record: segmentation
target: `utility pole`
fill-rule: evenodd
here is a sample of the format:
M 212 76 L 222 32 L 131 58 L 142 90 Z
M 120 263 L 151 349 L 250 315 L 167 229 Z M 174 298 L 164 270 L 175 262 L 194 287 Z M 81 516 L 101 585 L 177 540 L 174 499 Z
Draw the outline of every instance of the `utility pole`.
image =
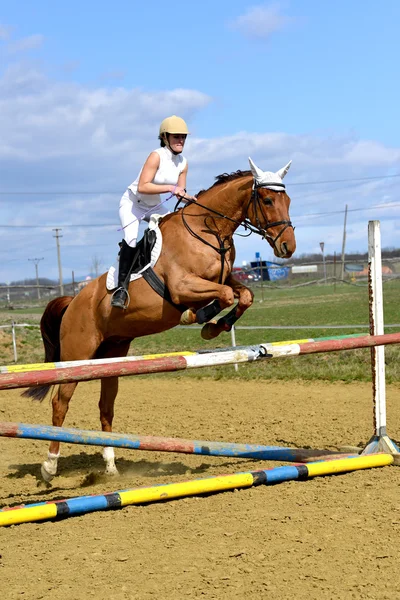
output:
M 344 278 L 344 272 L 345 254 L 346 234 L 346 229 L 347 215 L 348 205 L 346 204 L 345 208 L 344 227 L 343 231 L 342 252 L 342 256 L 341 275 L 341 279 L 343 282 Z
M 59 275 L 59 279 L 60 295 L 62 296 L 64 295 L 64 291 L 62 275 L 62 269 L 61 262 L 60 249 L 59 238 L 62 237 L 58 232 L 62 230 L 60 228 L 56 228 L 52 230 L 56 232 L 54 237 L 56 238 L 57 249 L 58 263 Z
M 27 259 L 30 261 L 34 262 L 35 266 L 36 276 L 37 294 L 38 300 L 40 300 L 41 299 L 40 294 L 39 280 L 38 271 L 38 265 L 41 260 L 43 260 L 43 258 L 34 258 L 32 259 Z

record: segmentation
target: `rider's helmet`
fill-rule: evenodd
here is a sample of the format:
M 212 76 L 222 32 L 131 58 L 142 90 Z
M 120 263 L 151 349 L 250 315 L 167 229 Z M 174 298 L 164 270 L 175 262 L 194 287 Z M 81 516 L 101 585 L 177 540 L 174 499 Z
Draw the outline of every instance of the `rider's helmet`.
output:
M 173 114 L 172 116 L 165 118 L 162 122 L 160 126 L 159 133 L 159 137 L 161 138 L 168 134 L 189 134 L 188 128 L 186 122 L 181 118 Z
M 185 136 L 189 133 L 187 125 L 185 121 L 181 118 L 173 114 L 172 116 L 165 118 L 162 122 L 160 126 L 159 133 L 159 138 L 161 147 L 167 146 L 171 152 L 175 155 L 180 154 L 180 152 L 173 151 L 170 145 L 169 139 L 169 135 L 180 134 L 184 134 Z

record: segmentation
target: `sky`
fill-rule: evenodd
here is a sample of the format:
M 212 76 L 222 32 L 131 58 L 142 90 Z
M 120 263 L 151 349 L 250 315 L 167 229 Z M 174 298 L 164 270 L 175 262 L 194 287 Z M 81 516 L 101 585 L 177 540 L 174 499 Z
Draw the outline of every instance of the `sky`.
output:
M 35 277 L 35 260 L 41 277 L 59 279 L 55 231 L 58 227 L 63 278 L 84 279 L 97 263 L 104 271 L 115 261 L 121 236 L 118 213 L 119 198 L 137 175 L 148 154 L 158 146 L 158 129 L 162 118 L 176 113 L 188 122 L 190 133 L 184 153 L 189 162 L 188 191 L 193 194 L 212 185 L 218 174 L 248 169 L 249 155 L 263 170 L 276 171 L 292 159 L 292 166 L 285 179 L 297 241 L 296 256 L 320 251 L 320 241 L 325 243 L 325 254 L 341 254 L 345 211 L 347 204 L 346 252 L 366 252 L 368 220 L 381 220 L 382 248 L 400 248 L 400 108 L 399 42 L 400 2 L 396 0 L 362 0 L 255 2 L 244 0 L 163 1 L 141 2 L 135 0 L 50 2 L 21 0 L 0 6 L 0 283 Z M 271 248 L 256 235 L 246 238 L 236 237 L 237 265 L 253 260 L 257 252 L 268 261 L 274 257 Z

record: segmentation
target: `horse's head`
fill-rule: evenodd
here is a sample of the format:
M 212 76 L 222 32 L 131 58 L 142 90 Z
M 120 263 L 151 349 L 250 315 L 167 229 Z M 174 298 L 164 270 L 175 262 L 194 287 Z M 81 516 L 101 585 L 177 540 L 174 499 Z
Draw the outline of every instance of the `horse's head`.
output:
M 275 173 L 267 171 L 263 171 L 249 158 L 253 181 L 252 193 L 247 212 L 247 218 L 268 241 L 277 257 L 284 258 L 290 258 L 295 251 L 296 245 L 294 230 L 289 215 L 290 199 L 285 190 L 282 180 L 290 168 L 291 161 L 284 167 Z

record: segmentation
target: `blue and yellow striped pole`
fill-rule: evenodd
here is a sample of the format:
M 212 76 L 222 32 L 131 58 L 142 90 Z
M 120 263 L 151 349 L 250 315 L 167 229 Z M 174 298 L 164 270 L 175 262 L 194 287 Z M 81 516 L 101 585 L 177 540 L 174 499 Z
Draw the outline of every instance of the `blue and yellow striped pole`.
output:
M 306 465 L 298 465 L 284 466 L 271 469 L 213 477 L 184 482 L 120 491 L 107 494 L 80 497 L 59 501 L 27 505 L 13 508 L 5 508 L 0 511 L 0 526 L 7 526 L 29 522 L 54 520 L 102 510 L 118 509 L 125 506 L 149 503 L 234 489 L 245 488 L 261 485 L 269 485 L 292 480 L 304 480 L 312 477 L 335 474 L 363 469 L 386 466 L 392 464 L 395 459 L 389 454 L 376 454 L 358 457 L 310 463 Z

